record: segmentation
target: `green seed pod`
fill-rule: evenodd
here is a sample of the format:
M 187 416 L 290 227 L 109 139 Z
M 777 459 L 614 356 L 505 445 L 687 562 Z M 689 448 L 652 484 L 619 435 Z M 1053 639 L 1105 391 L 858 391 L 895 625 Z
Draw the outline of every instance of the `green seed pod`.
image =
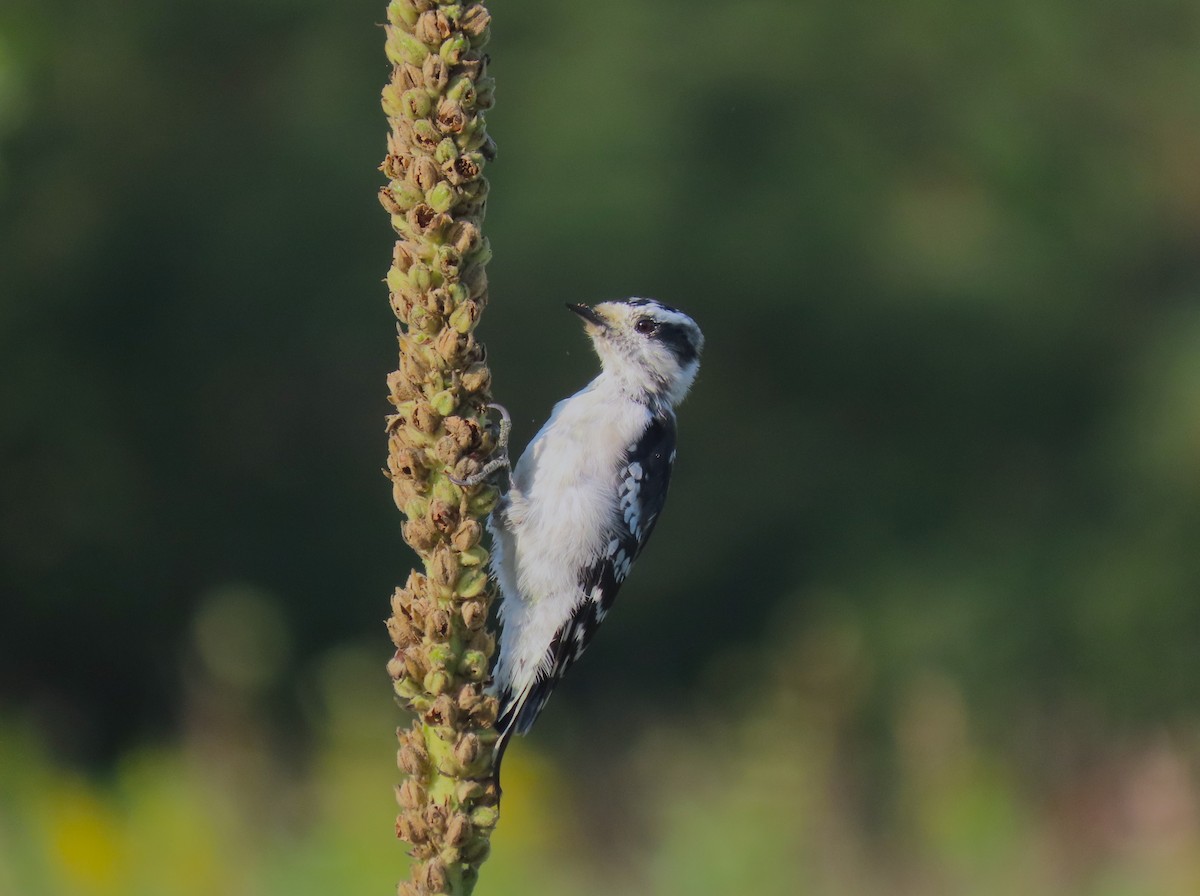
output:
M 388 117 L 397 118 L 406 113 L 402 101 L 403 92 L 399 85 L 390 83 L 381 90 L 381 105 L 383 110 Z
M 424 677 L 423 684 L 424 690 L 433 695 L 443 695 L 450 687 L 452 683 L 450 676 L 445 671 L 432 671 Z
M 446 137 L 438 145 L 433 154 L 433 159 L 438 165 L 443 167 L 454 160 L 458 155 L 458 150 L 457 146 L 452 138 Z
M 470 41 L 466 35 L 459 33 L 450 37 L 441 44 L 438 53 L 443 62 L 451 66 L 459 64 L 470 49 Z
M 461 674 L 472 681 L 481 682 L 487 677 L 489 664 L 486 656 L 481 651 L 467 651 L 464 655 L 460 668 Z
M 408 272 L 408 280 L 417 290 L 424 291 L 430 289 L 432 282 L 432 272 L 428 266 L 420 262 L 416 262 L 410 268 Z
M 499 818 L 499 812 L 497 808 L 489 806 L 479 806 L 471 814 L 470 819 L 472 823 L 476 828 L 487 829 L 493 828 L 496 824 Z
M 485 862 L 489 856 L 491 849 L 489 840 L 478 837 L 464 845 L 461 852 L 464 861 L 469 863 L 471 867 L 477 867 Z M 464 879 L 467 877 L 464 871 Z
M 464 570 L 455 587 L 455 591 L 461 598 L 472 598 L 482 594 L 488 582 L 487 572 L 478 568 Z
M 432 99 L 427 91 L 423 89 L 414 88 L 403 92 L 401 100 L 401 110 L 408 118 L 413 120 L 428 117 L 432 108 Z
M 443 477 L 435 481 L 432 493 L 434 500 L 448 507 L 457 507 L 461 500 L 463 492 L 461 487 L 452 482 L 447 478 Z M 454 528 L 457 528 L 458 523 L 456 519 Z
M 480 545 L 476 544 L 475 546 L 461 552 L 459 556 L 459 561 L 463 567 L 472 567 L 486 564 L 489 558 L 489 552 Z
M 441 670 L 445 670 L 456 661 L 457 654 L 453 647 L 445 643 L 429 645 L 426 658 L 431 668 Z
M 441 181 L 431 190 L 424 197 L 427 204 L 437 212 L 447 212 L 454 206 L 457 196 L 453 187 L 446 180 Z
M 447 91 L 446 95 L 448 99 L 458 104 L 465 109 L 469 109 L 474 106 L 476 95 L 475 83 L 469 78 L 460 76 L 454 79 Z
M 405 505 L 403 509 L 405 515 L 411 519 L 422 518 L 427 515 L 430 504 L 430 498 L 422 496 L 414 498 Z
M 484 790 L 483 786 L 476 781 L 467 780 L 460 783 L 456 790 L 456 798 L 459 803 L 464 803 L 477 800 L 483 794 Z
M 418 17 L 418 12 L 411 0 L 391 0 L 387 8 L 388 18 L 390 22 L 396 25 L 406 25 L 410 27 L 414 25 Z
M 483 149 L 487 141 L 486 132 L 480 127 L 475 127 L 468 121 L 461 132 L 455 134 L 454 138 L 457 145 L 462 153 L 476 151 L 480 151 L 486 158 L 486 153 Z
M 465 334 L 471 332 L 477 323 L 482 309 L 478 303 L 472 300 L 468 300 L 457 307 L 449 318 L 449 325 L 459 332 Z
M 385 47 L 386 56 L 393 64 L 400 65 L 404 63 L 410 63 L 420 66 L 429 55 L 429 49 L 420 41 L 400 28 L 388 26 Z
M 424 196 L 421 191 L 405 180 L 395 180 L 390 183 L 388 188 L 395 207 L 402 212 L 407 212 L 423 200 Z
M 438 393 L 432 397 L 431 403 L 435 411 L 440 415 L 444 417 L 453 413 L 457 407 L 458 401 L 457 397 L 452 390 L 445 390 Z
M 494 488 L 486 486 L 468 500 L 468 509 L 472 516 L 482 517 L 491 513 L 499 498 L 499 492 Z
M 385 281 L 390 291 L 395 293 L 411 291 L 413 287 L 407 275 L 395 267 L 391 267 L 388 272 Z

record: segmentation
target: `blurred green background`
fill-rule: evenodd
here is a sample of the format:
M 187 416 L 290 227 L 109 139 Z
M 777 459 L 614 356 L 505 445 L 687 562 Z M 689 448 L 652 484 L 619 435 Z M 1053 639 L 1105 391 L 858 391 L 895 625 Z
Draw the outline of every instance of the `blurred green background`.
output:
M 481 331 L 522 444 L 558 399 L 590 378 L 596 364 L 564 302 L 651 294 L 694 313 L 709 338 L 701 379 L 680 414 L 681 448 L 671 504 L 605 631 L 506 764 L 505 808 L 480 894 L 913 894 L 1197 894 L 1200 884 L 1200 6 L 1189 0 L 946 2 L 529 0 L 493 5 L 497 160 L 489 169 L 492 304 Z M 394 325 L 383 284 L 393 236 L 375 199 L 384 144 L 382 0 L 173 3 L 3 0 L 0 32 L 0 894 L 22 896 L 388 893 L 406 869 L 392 831 L 395 709 L 386 673 L 388 597 L 411 563 L 384 477 L 385 374 L 394 366 Z

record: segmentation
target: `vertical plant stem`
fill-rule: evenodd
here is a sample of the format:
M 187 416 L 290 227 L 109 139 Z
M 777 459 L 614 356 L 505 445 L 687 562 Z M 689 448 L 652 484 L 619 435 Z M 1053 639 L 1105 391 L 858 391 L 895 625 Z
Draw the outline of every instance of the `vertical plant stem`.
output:
M 488 579 L 481 521 L 499 497 L 492 486 L 459 487 L 448 477 L 467 478 L 495 447 L 493 434 L 480 423 L 484 404 L 490 399 L 490 374 L 473 333 L 487 300 L 488 244 L 481 231 L 489 188 L 482 169 L 495 152 L 482 115 L 492 105 L 493 83 L 486 73 L 490 16 L 482 3 L 433 0 L 393 0 L 388 7 L 386 51 L 394 69 L 381 99 L 390 124 L 387 155 L 381 167 L 390 182 L 379 193 L 398 237 L 387 279 L 392 307 L 400 323 L 398 370 L 389 375 L 388 468 L 396 504 L 407 517 L 402 532 L 423 563 L 394 594 L 388 626 L 396 651 L 388 667 L 397 694 L 416 716 L 411 728 L 399 731 L 398 763 L 407 776 L 398 788 L 397 835 L 411 844 L 412 876 L 398 888 L 401 895 L 470 894 L 489 849 L 489 838 L 498 816 L 498 794 L 491 775 L 496 700 L 482 693 L 495 644 L 486 627 L 493 588 Z

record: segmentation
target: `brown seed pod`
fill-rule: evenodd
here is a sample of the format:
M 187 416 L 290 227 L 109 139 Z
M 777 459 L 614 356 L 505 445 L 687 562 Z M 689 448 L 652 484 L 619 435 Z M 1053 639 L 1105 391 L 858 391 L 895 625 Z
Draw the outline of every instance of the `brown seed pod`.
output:
M 392 615 L 385 623 L 394 645 L 398 648 L 405 648 L 419 641 L 420 635 L 411 623 L 401 617 Z M 393 660 L 389 662 L 389 671 L 396 660 L 393 656 Z M 398 668 L 403 668 L 402 661 L 396 664 Z
M 436 894 L 445 892 L 448 885 L 448 880 L 445 867 L 438 859 L 431 859 L 424 867 L 422 874 L 423 881 L 429 893 Z
M 421 433 L 432 434 L 436 431 L 442 415 L 438 414 L 428 402 L 421 401 L 416 404 L 411 420 L 412 426 Z
M 426 617 L 424 629 L 426 638 L 437 643 L 444 643 L 449 641 L 453 632 L 450 615 L 445 609 L 436 609 Z
M 486 623 L 487 615 L 487 608 L 483 601 L 477 600 L 469 600 L 463 602 L 461 606 L 461 613 L 464 623 L 468 629 L 474 631 L 480 628 Z
M 483 528 L 481 523 L 477 520 L 469 518 L 462 521 L 451 537 L 451 542 L 454 548 L 460 552 L 465 552 L 478 545 L 481 539 Z
M 452 506 L 441 500 L 435 500 L 430 507 L 430 519 L 439 532 L 448 535 L 456 529 L 460 521 L 460 517 L 457 507 Z M 454 580 L 448 572 L 444 577 L 439 580 L 451 584 Z M 457 575 L 457 569 L 453 572 Z
M 474 732 L 467 732 L 461 736 L 455 745 L 454 752 L 456 760 L 463 766 L 469 766 L 475 763 L 479 757 L 482 749 L 479 738 Z
M 470 819 L 465 813 L 457 813 L 451 817 L 447 825 L 445 835 L 445 843 L 455 847 L 463 845 L 471 835 L 471 826 Z
M 468 683 L 461 688 L 456 701 L 459 708 L 463 711 L 468 713 L 477 707 L 482 698 L 479 686 L 473 683 Z
M 443 12 L 431 9 L 421 14 L 418 18 L 413 30 L 414 35 L 423 43 L 430 47 L 437 47 L 451 35 L 451 29 L 449 21 Z
M 424 713 L 424 719 L 430 726 L 453 728 L 458 718 L 458 712 L 453 700 L 448 695 L 443 693 L 436 698 L 429 710 Z
M 402 771 L 415 776 L 425 774 L 428 756 L 419 751 L 412 745 L 405 745 L 398 750 L 398 765 Z
M 388 662 L 386 668 L 389 675 L 393 680 L 398 680 L 405 675 L 405 668 L 403 660 L 403 654 L 398 650 Z
M 438 802 L 432 802 L 425 806 L 422 816 L 429 829 L 440 834 L 445 831 L 450 813 L 449 807 L 446 804 Z
M 417 779 L 409 777 L 396 787 L 396 796 L 398 804 L 404 808 L 414 810 L 424 805 L 427 797 L 425 789 Z

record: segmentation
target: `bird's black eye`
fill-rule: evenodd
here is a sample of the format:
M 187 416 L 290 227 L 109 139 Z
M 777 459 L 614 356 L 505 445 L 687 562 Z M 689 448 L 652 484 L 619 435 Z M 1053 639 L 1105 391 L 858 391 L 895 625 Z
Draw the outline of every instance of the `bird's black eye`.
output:
M 643 335 L 651 335 L 657 331 L 658 327 L 656 322 L 649 318 L 644 317 L 637 320 L 634 326 L 636 332 Z

